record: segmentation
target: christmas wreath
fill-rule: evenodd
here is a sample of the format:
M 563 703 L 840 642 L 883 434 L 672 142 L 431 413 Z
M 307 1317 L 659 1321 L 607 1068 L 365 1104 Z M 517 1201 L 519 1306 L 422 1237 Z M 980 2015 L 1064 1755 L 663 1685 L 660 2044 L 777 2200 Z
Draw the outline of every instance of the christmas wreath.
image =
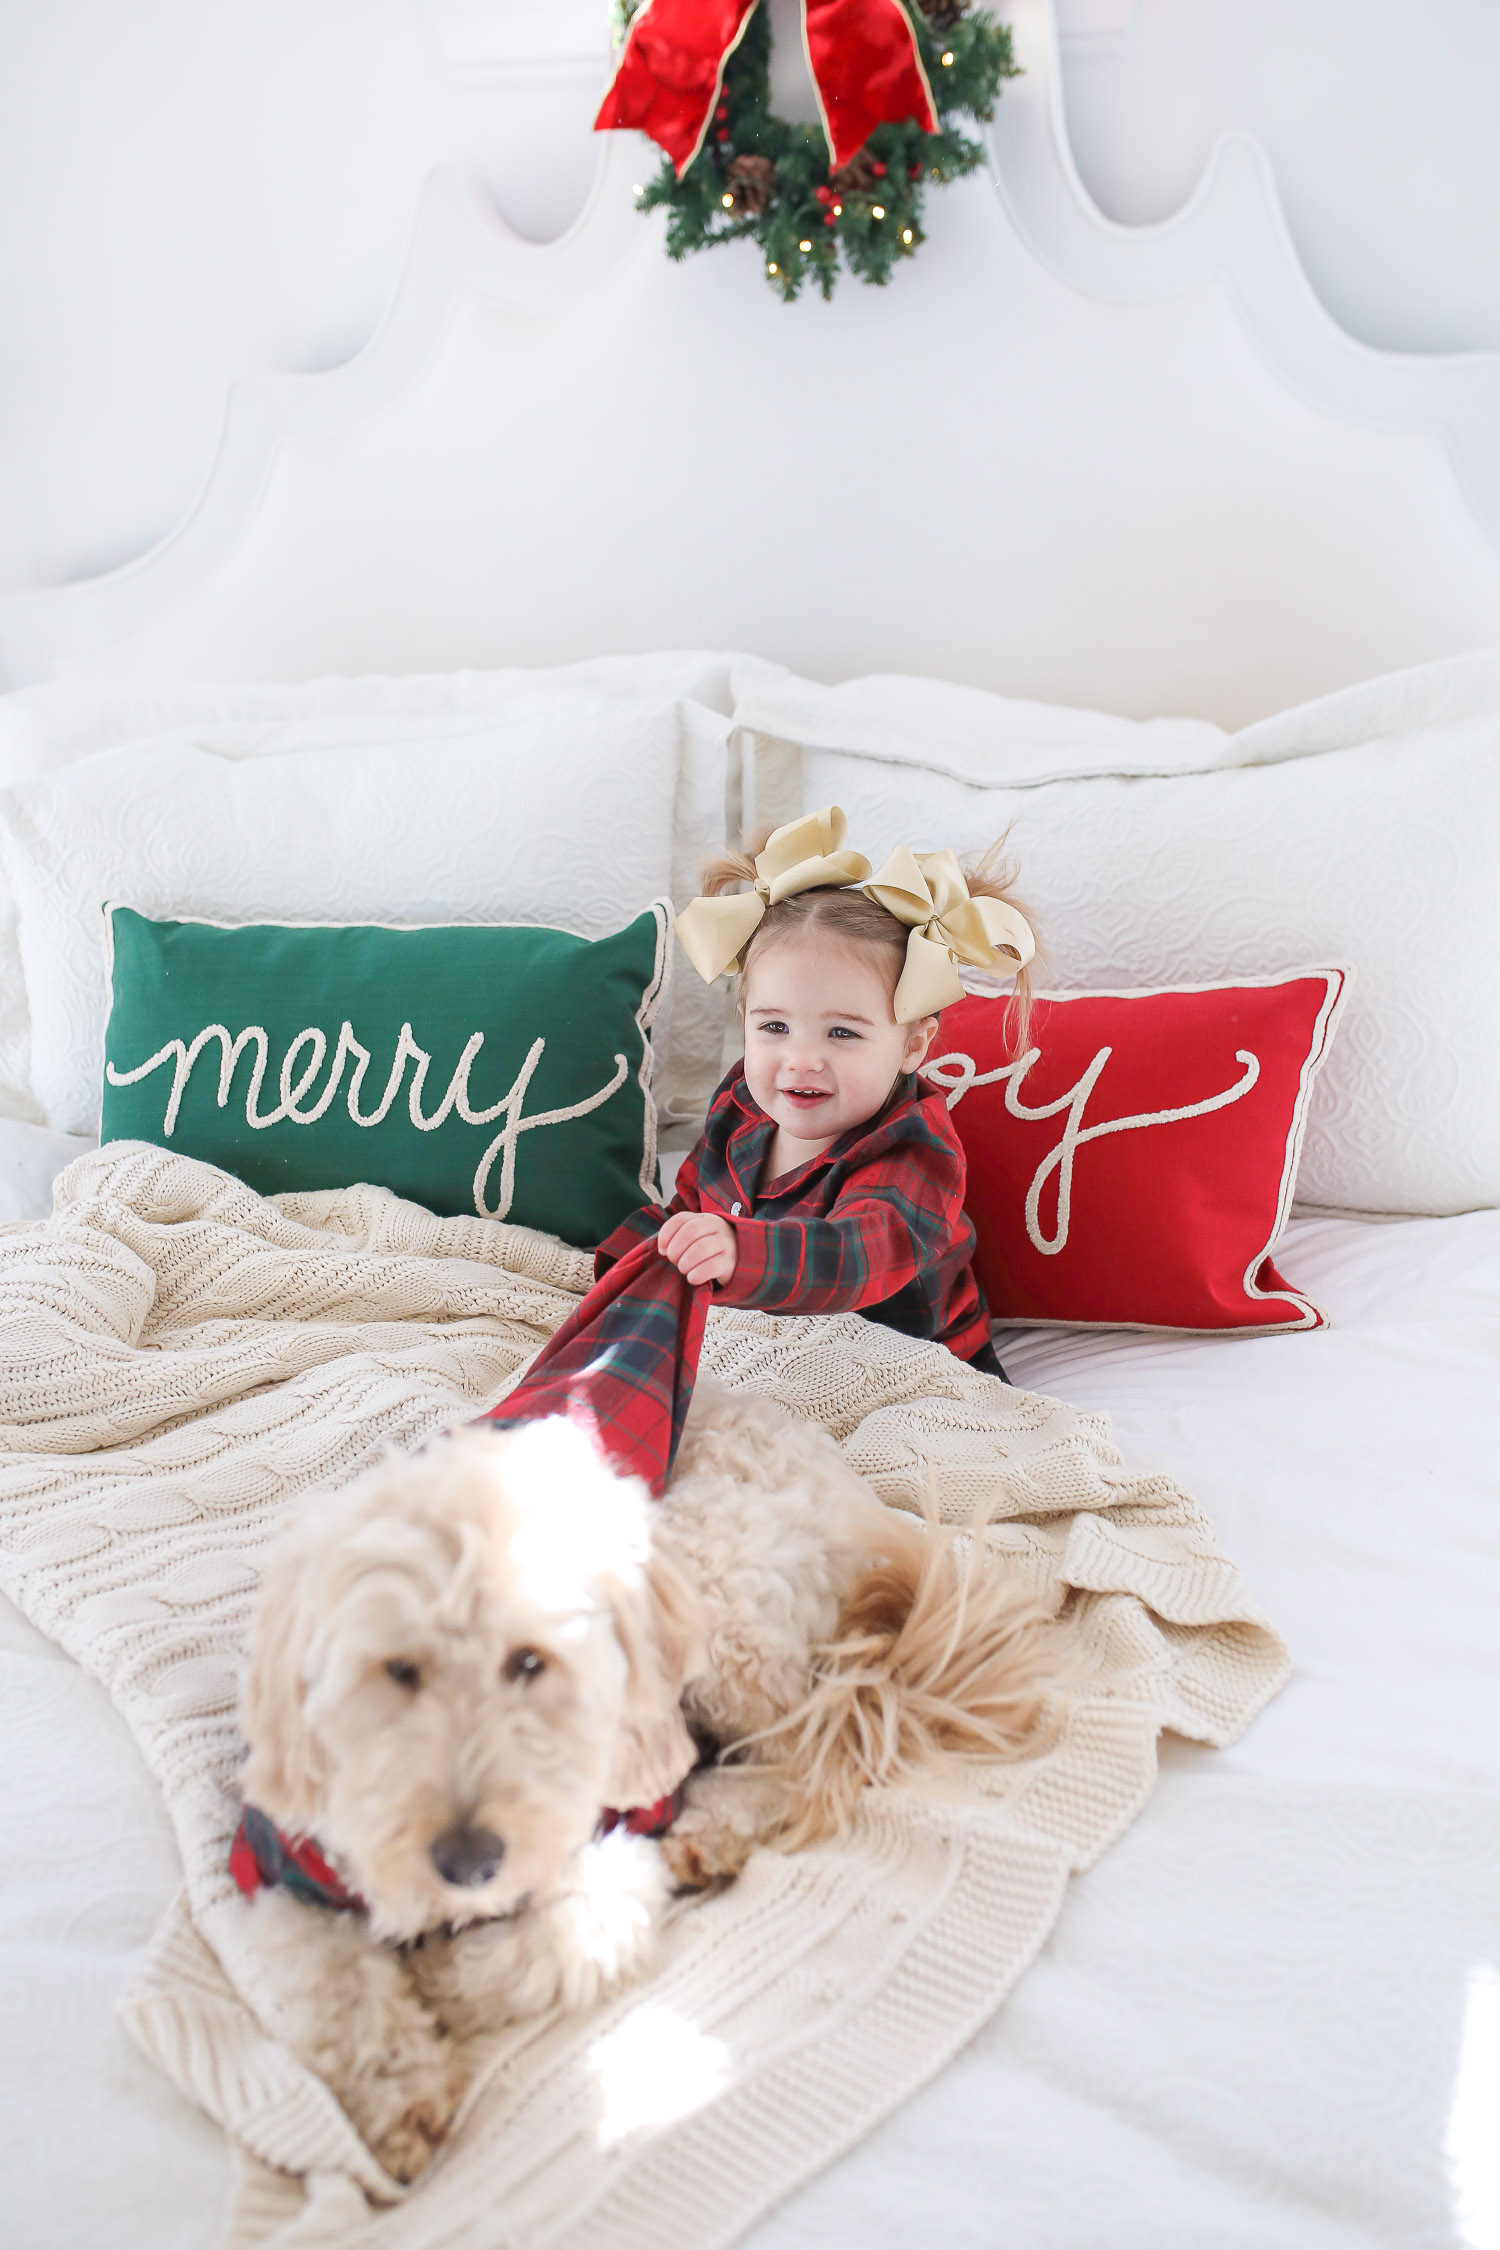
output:
M 924 191 L 975 170 L 984 155 L 980 144 L 955 128 L 954 118 L 991 119 L 1004 80 L 1017 74 L 1008 30 L 965 0 L 802 0 L 803 33 L 822 120 L 818 125 L 788 122 L 770 108 L 771 26 L 761 0 L 615 0 L 624 45 L 595 129 L 641 128 L 666 151 L 656 177 L 637 191 L 641 210 L 667 209 L 667 252 L 674 260 L 723 242 L 752 238 L 762 250 L 767 281 L 789 303 L 810 280 L 830 299 L 843 263 L 864 282 L 885 285 L 898 259 L 913 256 L 921 243 Z

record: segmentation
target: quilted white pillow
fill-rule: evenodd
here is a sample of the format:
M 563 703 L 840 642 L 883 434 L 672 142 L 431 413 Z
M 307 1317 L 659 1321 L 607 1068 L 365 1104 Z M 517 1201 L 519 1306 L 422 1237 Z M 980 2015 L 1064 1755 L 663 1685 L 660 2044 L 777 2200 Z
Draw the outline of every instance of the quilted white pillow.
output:
M 892 844 L 980 849 L 1008 826 L 1046 946 L 1045 981 L 1056 988 L 1159 985 L 1346 962 L 1355 972 L 1344 1020 L 1313 1097 L 1297 1192 L 1305 1204 L 1378 1212 L 1446 1213 L 1500 1202 L 1500 655 L 1479 655 L 1373 683 L 1227 737 L 1214 728 L 1053 712 L 911 680 L 820 690 L 782 675 L 746 676 L 739 706 L 751 752 L 763 762 L 798 746 L 800 805 L 841 804 L 850 818 L 850 845 L 879 860 Z
M 187 683 L 151 689 L 57 681 L 0 695 L 0 785 L 31 778 L 82 756 L 176 734 L 224 757 L 251 757 L 317 746 L 359 747 L 361 743 L 443 730 L 451 722 L 486 716 L 518 700 L 558 691 L 650 703 L 689 701 L 727 717 L 732 709 L 730 680 L 735 658 L 703 652 L 660 652 L 645 655 L 598 658 L 563 666 L 427 674 L 332 676 L 301 683 Z
M 234 747 L 207 747 L 201 723 L 159 740 L 85 755 L 0 791 L 0 846 L 16 915 L 16 941 L 30 1024 L 10 1022 L 9 1076 L 50 1128 L 70 1133 L 96 1132 L 106 995 L 100 905 L 112 897 L 150 914 L 321 921 L 526 921 L 561 924 L 593 937 L 619 927 L 662 891 L 686 896 L 700 852 L 723 832 L 726 721 L 693 702 L 633 699 L 562 687 L 512 697 L 479 713 L 351 713 L 346 702 L 325 715 L 233 722 Z M 689 1116 L 718 1076 L 723 1000 L 679 978 L 666 1026 L 659 1096 Z

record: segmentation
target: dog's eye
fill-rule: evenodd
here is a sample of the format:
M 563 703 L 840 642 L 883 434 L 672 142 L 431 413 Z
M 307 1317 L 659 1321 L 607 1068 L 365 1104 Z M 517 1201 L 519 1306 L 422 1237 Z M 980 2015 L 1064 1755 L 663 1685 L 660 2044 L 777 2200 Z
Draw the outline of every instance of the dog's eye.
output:
M 545 1660 L 534 1648 L 524 1647 L 511 1651 L 502 1668 L 502 1675 L 507 1681 L 529 1683 L 540 1675 L 546 1668 Z
M 404 1688 L 415 1690 L 421 1683 L 420 1667 L 413 1661 L 405 1659 L 392 1659 L 385 1664 L 386 1673 L 392 1681 Z

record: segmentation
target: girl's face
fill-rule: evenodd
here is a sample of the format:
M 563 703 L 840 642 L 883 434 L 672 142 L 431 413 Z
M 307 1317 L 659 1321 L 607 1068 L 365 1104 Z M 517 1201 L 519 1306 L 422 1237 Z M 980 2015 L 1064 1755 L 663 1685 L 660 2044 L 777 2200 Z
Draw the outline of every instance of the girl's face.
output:
M 752 957 L 745 988 L 745 1077 L 751 1095 L 788 1138 L 823 1145 L 878 1113 L 900 1074 L 916 1069 L 925 1058 L 939 1025 L 936 1016 L 903 1026 L 895 1021 L 890 987 L 873 952 L 836 942 L 787 940 L 767 946 Z

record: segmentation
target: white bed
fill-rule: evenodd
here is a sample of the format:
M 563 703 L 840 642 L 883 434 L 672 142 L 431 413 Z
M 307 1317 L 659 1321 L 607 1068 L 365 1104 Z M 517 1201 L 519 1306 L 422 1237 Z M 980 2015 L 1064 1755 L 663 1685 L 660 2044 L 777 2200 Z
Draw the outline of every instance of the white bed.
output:
M 752 2232 L 753 2250 L 1021 2242 L 1035 2250 L 1321 2250 L 1493 2243 L 1500 2216 L 1500 1645 L 1500 1498 L 1485 1409 L 1500 1381 L 1500 1212 L 1433 1222 L 1294 1221 L 1284 1262 L 1333 1313 L 1326 1333 L 1245 1341 L 1013 1333 L 1000 1339 L 1018 1381 L 1108 1409 L 1129 1457 L 1168 1464 L 1200 1497 L 1294 1648 L 1295 1679 L 1231 1753 L 1167 1744 L 1157 1796 L 1133 1828 L 1073 1889 L 1053 1937 L 1009 2004 L 930 2088 Z M 111 2009 L 181 1873 L 159 1795 L 105 1696 L 5 1605 L 0 1940 L 4 1964 L 7 2244 L 52 2250 L 211 2250 L 231 2191 L 228 2149 L 219 2132 L 142 2062 Z
M 991 771 L 959 747 L 795 733 L 758 679 L 727 783 L 677 813 L 701 842 L 719 817 L 796 811 L 806 777 L 857 749 L 871 772 L 957 808 L 1006 783 L 1041 800 L 1075 774 L 1186 775 L 1239 759 L 1274 775 L 1340 745 L 1270 724 L 1245 755 L 1220 731 L 1379 673 L 1430 664 L 1387 698 L 1370 736 L 1395 736 L 1409 704 L 1411 780 L 1463 684 L 1431 661 L 1500 641 L 1500 362 L 1404 359 L 1354 346 L 1327 321 L 1296 266 L 1259 151 L 1225 143 L 1187 211 L 1146 231 L 1105 225 L 1078 187 L 1060 118 L 1046 0 L 1009 9 L 1027 74 L 1004 99 L 994 173 L 947 194 L 922 259 L 898 289 L 785 312 L 730 255 L 671 270 L 630 206 L 634 151 L 610 150 L 591 209 L 566 241 L 541 251 L 504 235 L 461 181 L 433 181 L 390 319 L 348 369 L 238 390 L 200 505 L 160 549 L 99 581 L 0 602 L 0 683 L 39 691 L 6 704 L 1 786 L 95 749 L 177 730 L 249 761 L 317 712 L 363 711 L 388 749 L 401 680 L 294 695 L 200 684 L 442 673 L 451 711 L 485 700 L 481 670 L 677 648 L 747 648 L 820 679 L 893 671 L 1170 723 L 1126 744 L 1024 706 Z M 1500 1544 L 1493 1401 L 1500 1383 L 1500 1209 L 1467 1209 L 1459 1164 L 1440 1217 L 1295 1216 L 1276 1255 L 1289 1279 L 1329 1309 L 1326 1332 L 1245 1339 L 1011 1331 L 998 1340 L 1017 1383 L 1108 1410 L 1128 1458 L 1167 1467 L 1201 1502 L 1293 1650 L 1293 1681 L 1231 1752 L 1165 1744 L 1159 1789 L 1138 1822 L 1070 1891 L 1051 1941 L 1000 2013 L 922 2093 L 753 2228 L 752 2250 L 991 2250 L 1494 2250 L 1500 2238 Z M 232 2200 L 230 2146 L 138 2053 L 111 2013 L 182 1873 L 160 1795 L 102 1690 L 0 1602 L 0 2240 L 12 2250 L 211 2250 Z M 1388 1115 L 1374 1116 L 1380 1057 L 1361 1030 L 1321 1121 L 1320 1181 L 1342 1132 L 1380 1142 L 1389 1179 L 1409 1176 L 1419 1131 L 1403 1105 L 1461 999 L 1493 988 L 1499 963 L 1462 946 L 1462 901 L 1444 895 L 1444 837 L 1473 841 L 1458 783 L 1410 828 L 1430 910 L 1457 918 L 1430 968 L 1413 949 Z M 1395 812 L 1350 839 L 1295 961 L 1322 959 L 1343 918 L 1376 948 L 1408 842 Z M 961 488 L 933 473 L 931 419 L 896 424 L 865 370 L 921 338 L 968 444 Z M 10 1098 L 0 1129 L 0 1219 L 32 1212 L 80 1122 Z M 653 681 L 727 723 L 746 685 L 713 656 L 661 659 Z M 733 567 L 682 535 L 709 493 L 734 498 Z M 1471 1142 L 1493 1131 L 1492 1055 L 1451 1093 Z M 783 562 L 800 523 L 821 575 L 818 600 Z M 1460 746 L 1480 760 L 1500 741 L 1492 694 Z M 1338 883 L 1379 849 L 1392 855 L 1364 901 Z M 883 559 L 938 543 L 946 567 L 893 573 Z M 1184 974 L 1195 917 L 1159 940 Z M 0 1009 L 0 1079 L 11 1082 L 16 1026 Z M 1239 906 L 1283 879 L 1272 851 Z

